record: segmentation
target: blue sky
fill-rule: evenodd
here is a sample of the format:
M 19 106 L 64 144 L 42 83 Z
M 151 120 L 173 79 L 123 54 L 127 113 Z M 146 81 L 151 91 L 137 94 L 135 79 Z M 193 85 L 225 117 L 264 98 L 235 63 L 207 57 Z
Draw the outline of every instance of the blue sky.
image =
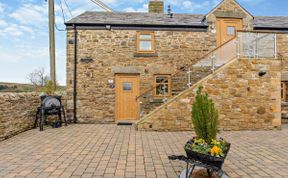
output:
M 48 75 L 49 69 L 48 34 L 47 2 L 44 0 L 0 0 L 0 81 L 5 82 L 15 82 L 28 83 L 27 75 L 34 70 L 43 67 Z M 239 3 L 255 16 L 288 16 L 287 8 L 288 4 L 288 0 L 238 0 Z M 171 4 L 173 13 L 193 13 L 202 14 L 206 13 L 214 7 L 221 0 L 165 0 L 165 5 Z M 65 45 L 66 41 L 65 32 L 56 31 L 56 52 L 57 74 L 57 79 L 60 84 L 65 85 L 66 81 L 66 68 Z M 110 7 L 117 11 L 147 11 L 147 6 L 148 0 L 102 0 Z M 96 5 L 89 0 L 66 0 L 71 10 L 74 17 L 85 11 L 89 10 L 102 11 Z M 64 29 L 64 21 L 62 17 L 60 5 L 59 4 L 60 0 L 55 0 L 56 23 L 59 28 Z M 62 2 L 66 20 L 72 18 L 63 0 Z

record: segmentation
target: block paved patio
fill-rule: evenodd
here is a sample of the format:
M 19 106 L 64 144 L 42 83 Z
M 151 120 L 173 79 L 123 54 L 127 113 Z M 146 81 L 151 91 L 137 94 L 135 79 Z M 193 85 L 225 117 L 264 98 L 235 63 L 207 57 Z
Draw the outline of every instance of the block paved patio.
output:
M 132 177 L 146 177 L 150 178 L 157 177 L 167 177 L 176 178 L 180 171 L 185 167 L 184 163 L 177 161 L 168 161 L 167 156 L 173 154 L 184 154 L 183 145 L 193 134 L 190 132 L 142 132 L 136 131 L 132 126 L 117 126 L 112 124 L 110 125 L 72 125 L 58 129 L 54 129 L 46 128 L 44 132 L 40 132 L 38 130 L 31 130 L 23 133 L 4 141 L 0 142 L 0 177 L 6 178 L 11 177 L 103 177 L 111 178 Z M 283 130 L 279 131 L 256 131 L 224 132 L 220 135 L 231 141 L 232 147 L 224 166 L 224 170 L 232 177 L 257 177 L 261 178 L 266 177 L 288 177 L 288 127 L 284 126 Z

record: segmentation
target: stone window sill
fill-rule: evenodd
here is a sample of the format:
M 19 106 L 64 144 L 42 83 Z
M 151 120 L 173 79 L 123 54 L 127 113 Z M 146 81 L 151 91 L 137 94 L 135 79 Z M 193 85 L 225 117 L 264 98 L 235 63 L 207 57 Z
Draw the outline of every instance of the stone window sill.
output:
M 158 53 L 134 53 L 134 57 L 158 57 Z
M 150 103 L 163 103 L 168 100 L 166 99 L 168 98 L 152 98 L 154 99 L 150 99 Z

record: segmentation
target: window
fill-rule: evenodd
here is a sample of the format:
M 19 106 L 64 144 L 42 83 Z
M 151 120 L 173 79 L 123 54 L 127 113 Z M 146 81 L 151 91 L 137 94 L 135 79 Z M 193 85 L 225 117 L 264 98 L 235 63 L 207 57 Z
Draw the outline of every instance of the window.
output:
M 137 52 L 140 53 L 153 53 L 155 52 L 154 37 L 154 32 L 137 32 Z
M 131 91 L 132 89 L 132 83 L 130 82 L 123 82 L 123 91 Z
M 171 79 L 170 75 L 155 75 L 154 79 L 155 85 L 155 89 L 154 96 L 159 97 L 164 97 L 171 96 Z
M 282 100 L 286 100 L 287 95 L 286 90 L 286 86 L 287 88 L 286 83 L 287 82 L 281 82 L 281 96 Z
M 227 27 L 227 35 L 230 36 L 234 36 L 235 35 L 235 31 L 236 31 L 235 27 L 231 26 Z

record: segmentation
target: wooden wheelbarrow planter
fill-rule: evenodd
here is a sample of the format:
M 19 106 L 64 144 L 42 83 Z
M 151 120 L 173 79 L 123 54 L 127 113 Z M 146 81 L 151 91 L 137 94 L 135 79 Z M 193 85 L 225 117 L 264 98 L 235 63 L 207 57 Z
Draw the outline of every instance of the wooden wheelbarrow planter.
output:
M 178 160 L 186 162 L 186 169 L 181 172 L 180 178 L 191 178 L 194 170 L 195 170 L 195 167 L 201 167 L 207 170 L 207 172 L 210 178 L 212 176 L 214 172 L 216 173 L 217 177 L 222 178 L 229 178 L 222 169 L 222 166 L 230 149 L 230 143 L 227 143 L 226 149 L 223 152 L 225 156 L 223 157 L 219 157 L 219 158 L 212 156 L 204 154 L 199 153 L 191 150 L 192 149 L 188 149 L 187 145 L 192 143 L 194 141 L 190 140 L 185 144 L 185 149 L 187 156 L 181 155 L 178 156 L 174 155 L 167 157 L 171 160 Z

